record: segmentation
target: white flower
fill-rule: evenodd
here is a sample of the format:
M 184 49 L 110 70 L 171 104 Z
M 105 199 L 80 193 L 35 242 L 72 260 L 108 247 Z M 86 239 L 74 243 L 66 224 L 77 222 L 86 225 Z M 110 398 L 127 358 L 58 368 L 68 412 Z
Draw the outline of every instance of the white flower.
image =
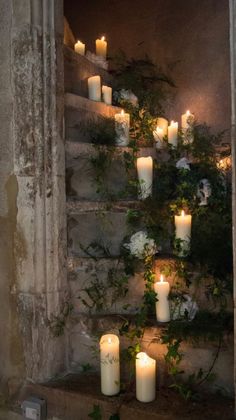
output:
M 192 299 L 189 295 L 185 294 L 184 296 L 183 294 L 184 301 L 179 301 L 179 303 L 173 302 L 171 304 L 172 319 L 174 320 L 183 318 L 186 316 L 189 321 L 192 321 L 194 318 L 199 309 L 197 303 L 194 301 Z
M 134 93 L 130 90 L 121 89 L 119 92 L 115 92 L 114 95 L 115 99 L 117 99 L 119 101 L 123 100 L 131 103 L 134 107 L 138 106 L 138 99 Z
M 157 248 L 154 240 L 148 237 L 146 232 L 144 231 L 139 231 L 131 236 L 129 244 L 124 244 L 125 248 L 129 250 L 132 255 L 140 259 L 142 259 L 146 257 L 147 256 L 151 256 L 157 253 Z
M 190 170 L 190 168 L 189 163 L 190 163 L 187 158 L 184 157 L 180 159 L 176 164 L 176 168 L 179 169 L 183 169 Z

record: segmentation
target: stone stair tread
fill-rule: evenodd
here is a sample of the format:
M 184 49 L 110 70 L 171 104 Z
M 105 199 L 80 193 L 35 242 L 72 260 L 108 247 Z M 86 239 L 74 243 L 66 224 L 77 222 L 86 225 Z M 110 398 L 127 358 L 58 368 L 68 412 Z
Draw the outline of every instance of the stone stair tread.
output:
M 120 395 L 113 397 L 107 397 L 101 394 L 100 387 L 100 378 L 99 374 L 90 372 L 88 373 L 70 373 L 60 378 L 55 379 L 43 384 L 37 384 L 29 383 L 22 388 L 19 398 L 20 403 L 31 395 L 39 396 L 47 401 L 48 414 L 49 418 L 56 418 L 59 420 L 84 420 L 88 418 L 95 406 L 99 407 L 103 419 L 108 420 L 113 415 L 119 413 L 120 420 L 135 420 L 139 417 L 139 420 L 175 420 L 179 419 L 184 420 L 191 418 L 191 420 L 209 420 L 213 418 L 216 420 L 225 419 L 233 419 L 233 400 L 219 395 L 204 395 L 201 400 L 187 401 L 173 390 L 169 388 L 158 385 L 156 401 L 146 404 L 139 402 L 135 399 L 134 389 L 126 395 Z
M 67 214 L 75 214 L 87 212 L 101 211 L 106 211 L 125 212 L 130 208 L 135 209 L 139 208 L 140 204 L 141 203 L 137 200 L 121 200 L 112 202 L 104 201 L 77 200 L 68 200 L 67 203 Z
M 107 105 L 103 102 L 97 102 L 73 93 L 67 93 L 69 92 L 65 93 L 65 106 L 68 107 L 86 111 L 88 112 L 94 113 L 108 117 L 113 117 L 116 113 L 120 113 L 122 108 L 111 105 Z
M 75 141 L 67 138 L 66 143 L 66 153 L 72 156 L 77 156 L 81 154 L 90 155 L 91 155 L 92 152 L 96 152 L 95 145 L 94 143 L 82 142 Z M 140 156 L 153 156 L 153 158 L 156 154 L 156 148 L 154 147 L 140 147 L 137 155 Z M 128 147 L 116 146 L 114 146 L 118 153 L 125 152 L 131 152 L 132 148 Z

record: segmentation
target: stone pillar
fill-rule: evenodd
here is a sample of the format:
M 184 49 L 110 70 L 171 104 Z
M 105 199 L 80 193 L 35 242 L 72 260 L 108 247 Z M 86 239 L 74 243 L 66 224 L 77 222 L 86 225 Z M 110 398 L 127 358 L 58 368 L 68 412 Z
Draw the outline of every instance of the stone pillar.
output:
M 233 228 L 233 248 L 234 270 L 234 323 L 235 327 L 234 336 L 234 384 L 236 385 L 236 4 L 236 0 L 229 0 L 230 14 L 230 48 L 231 70 L 231 132 L 232 154 L 232 206 Z M 235 387 L 236 392 L 236 386 Z
M 0 13 L 6 13 L 5 32 L 6 43 L 3 47 L 6 52 L 5 69 L 6 80 L 0 79 L 0 87 L 5 89 L 6 104 L 1 100 L 0 105 L 4 112 L 1 117 L 7 130 L 6 135 L 2 137 L 2 148 L 6 152 L 3 158 L 4 171 L 0 176 L 1 182 L 0 197 L 2 197 L 1 215 L 5 216 L 0 222 L 7 231 L 5 241 L 9 256 L 3 261 L 6 267 L 5 280 L 0 277 L 0 295 L 4 292 L 10 308 L 2 314 L 8 316 L 5 323 L 8 323 L 7 350 L 10 356 L 10 366 L 14 366 L 14 358 L 18 359 L 15 372 L 4 372 L 5 376 L 22 376 L 37 381 L 46 379 L 64 369 L 66 362 L 66 354 L 65 335 L 60 338 L 53 337 L 48 326 L 48 321 L 53 314 L 58 314 L 66 289 L 66 229 L 64 143 L 63 133 L 64 93 L 63 66 L 63 0 L 0 0 Z M 0 244 L 0 254 L 5 245 Z M 14 342 L 19 346 L 14 348 Z

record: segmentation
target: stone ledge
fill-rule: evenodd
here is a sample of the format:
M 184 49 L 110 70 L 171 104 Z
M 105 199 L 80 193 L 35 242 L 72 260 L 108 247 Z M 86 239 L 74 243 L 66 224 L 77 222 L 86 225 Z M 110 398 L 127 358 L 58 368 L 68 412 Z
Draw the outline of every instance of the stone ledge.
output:
M 158 387 L 157 392 L 157 397 L 154 402 L 144 404 L 137 401 L 134 394 L 133 390 L 124 396 L 110 397 L 103 396 L 100 391 L 100 379 L 98 375 L 91 374 L 68 374 L 64 378 L 51 381 L 46 384 L 28 384 L 22 390 L 19 400 L 21 401 L 33 394 L 46 399 L 48 408 L 48 417 L 60 420 L 85 420 L 93 410 L 95 405 L 99 406 L 103 420 L 109 420 L 112 415 L 119 413 L 120 420 L 136 420 L 137 416 L 141 420 L 190 420 L 200 420 L 212 420 L 233 419 L 233 401 L 230 399 L 212 395 L 202 395 L 201 399 L 196 401 L 186 401 L 170 389 L 162 387 Z
M 97 152 L 95 147 L 96 145 L 91 143 L 74 141 L 67 138 L 65 147 L 66 153 L 70 155 L 70 157 L 76 158 L 77 156 L 82 155 L 87 155 L 92 156 L 90 155 Z M 136 155 L 142 157 L 149 156 L 156 157 L 156 148 L 154 147 L 141 147 Z M 124 152 L 132 152 L 132 149 L 128 147 L 116 146 L 114 146 L 115 150 L 119 154 L 123 153 Z M 106 147 L 105 145 L 102 147 Z
M 68 200 L 67 203 L 67 214 L 69 215 L 82 213 L 86 213 L 100 211 L 107 212 L 111 211 L 118 212 L 127 212 L 127 210 L 131 208 L 134 209 L 138 209 L 140 205 L 140 202 L 136 200 L 118 201 L 113 202 L 95 201 L 90 201 Z
M 116 114 L 114 113 L 119 113 L 121 112 L 121 108 L 110 105 L 107 105 L 103 102 L 99 102 L 93 101 L 85 97 L 80 96 L 72 93 L 66 93 L 65 96 L 65 106 L 67 107 L 74 108 L 78 110 L 83 110 L 89 112 L 98 114 L 107 117 L 112 117 Z

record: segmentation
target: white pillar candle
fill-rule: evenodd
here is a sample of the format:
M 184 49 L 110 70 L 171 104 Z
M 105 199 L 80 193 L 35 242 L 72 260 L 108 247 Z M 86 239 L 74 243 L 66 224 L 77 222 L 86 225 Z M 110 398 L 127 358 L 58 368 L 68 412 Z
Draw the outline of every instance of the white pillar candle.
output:
M 188 143 L 192 143 L 194 139 L 193 134 L 192 126 L 194 121 L 194 115 L 188 110 L 186 113 L 181 116 L 181 125 L 182 129 L 183 139 L 184 144 Z
M 153 131 L 153 135 L 156 143 L 156 147 L 157 149 L 161 149 L 162 148 L 164 144 L 163 142 L 164 132 L 162 127 L 161 129 L 158 125 L 156 128 L 157 129 Z
M 145 352 L 139 352 L 136 357 L 136 397 L 138 401 L 145 402 L 150 402 L 156 399 L 156 361 L 148 356 Z
M 89 99 L 92 100 L 97 101 L 101 101 L 101 77 L 99 76 L 93 76 L 89 78 L 88 79 L 88 87 Z
M 105 395 L 110 396 L 118 394 L 120 391 L 120 372 L 119 349 L 119 339 L 116 335 L 112 334 L 106 334 L 101 337 L 100 342 L 100 355 L 101 377 L 101 392 Z
M 181 245 L 181 250 L 180 255 L 184 255 L 185 253 L 189 251 L 190 247 L 191 234 L 191 230 L 192 216 L 190 215 L 185 215 L 185 213 L 182 209 L 181 216 L 175 215 L 175 238 L 184 241 Z
M 156 303 L 156 313 L 157 321 L 160 322 L 169 322 L 170 320 L 170 310 L 168 298 L 169 293 L 170 289 L 169 282 L 163 280 L 163 275 L 161 275 L 160 280 L 159 282 L 154 283 L 154 289 L 157 294 L 157 298 L 158 300 Z
M 129 142 L 129 138 L 130 118 L 130 114 L 126 113 L 122 110 L 121 113 L 119 113 L 115 114 L 115 122 L 116 140 L 116 144 L 120 146 L 127 146 Z
M 171 123 L 168 127 L 168 143 L 172 144 L 173 147 L 177 147 L 178 137 L 178 122 L 171 121 Z
M 152 157 L 148 156 L 150 157 L 143 157 L 137 158 L 137 168 L 138 176 L 140 187 L 140 193 L 139 197 L 141 200 L 145 199 L 152 194 L 153 169 L 153 161 Z
M 103 99 L 104 103 L 108 104 L 106 105 L 111 105 L 112 103 L 112 88 L 108 86 L 103 85 L 102 88 Z
M 107 41 L 106 43 L 105 38 L 104 35 L 101 39 L 97 39 L 96 42 L 96 55 L 103 57 L 106 59 L 107 51 Z
M 167 136 L 168 128 L 168 120 L 162 117 L 159 117 L 157 120 L 157 125 L 158 127 L 163 129 L 163 135 L 166 136 Z
M 78 40 L 76 44 L 75 42 L 74 48 L 75 52 L 81 55 L 84 55 L 85 53 L 85 44 L 84 44 L 80 41 Z

